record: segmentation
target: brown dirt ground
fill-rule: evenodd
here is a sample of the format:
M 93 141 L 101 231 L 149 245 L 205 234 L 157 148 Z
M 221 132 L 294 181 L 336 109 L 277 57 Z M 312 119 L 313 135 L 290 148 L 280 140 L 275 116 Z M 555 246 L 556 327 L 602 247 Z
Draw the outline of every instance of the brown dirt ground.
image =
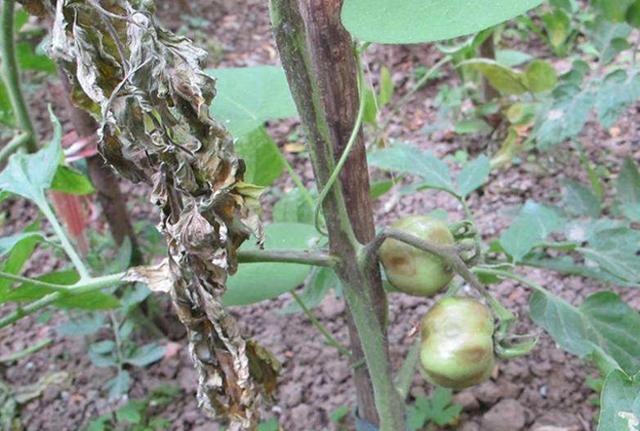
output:
M 278 299 L 234 311 L 246 332 L 271 349 L 284 366 L 277 403 L 264 412 L 266 417 L 277 416 L 284 430 L 352 429 L 350 422 L 339 428 L 329 422 L 329 414 L 338 407 L 353 404 L 354 394 L 347 365 L 334 350 L 326 346 L 303 315 L 282 316 L 277 311 L 291 300 L 284 296 Z M 42 396 L 24 405 L 21 414 L 25 429 L 35 431 L 81 430 L 89 420 L 122 404 L 108 402 L 103 385 L 112 375 L 110 370 L 93 367 L 86 354 L 88 341 L 78 338 L 60 338 L 54 328 L 67 319 L 64 313 L 56 313 L 45 323 L 38 323 L 35 318 L 24 319 L 14 326 L 0 331 L 0 355 L 20 350 L 45 337 L 54 338 L 53 345 L 0 371 L 7 383 L 17 386 L 32 383 L 49 371 L 67 371 L 72 378 L 67 383 L 49 387 Z M 468 431 L 479 430 L 483 415 L 502 399 L 517 400 L 524 412 L 527 430 L 547 422 L 566 430 L 592 430 L 595 410 L 592 402 L 596 394 L 585 385 L 585 377 L 593 372 L 584 362 L 559 350 L 545 333 L 541 333 L 541 340 L 534 352 L 523 358 L 500 363 L 491 381 L 456 395 L 466 409 L 456 429 Z M 507 225 L 511 211 L 528 199 L 550 202 L 559 198 L 559 179 L 563 177 L 582 178 L 584 174 L 571 147 L 567 145 L 549 155 L 538 155 L 537 160 L 512 167 L 493 176 L 489 184 L 471 198 L 471 205 L 485 240 L 493 238 Z M 240 2 L 219 1 L 221 8 L 212 7 L 209 2 L 193 2 L 191 15 L 208 20 L 209 25 L 188 33 L 212 52 L 212 66 L 245 66 L 277 63 L 277 53 L 271 36 L 266 1 L 245 0 Z M 185 349 L 179 350 L 148 369 L 133 369 L 130 398 L 142 398 L 154 387 L 162 383 L 178 384 L 182 390 L 180 397 L 162 410 L 161 415 L 172 423 L 171 430 L 214 430 L 219 429 L 196 408 L 195 397 L 196 376 Z M 391 123 L 388 134 L 432 150 L 440 156 L 450 155 L 463 147 L 473 154 L 479 142 L 442 133 L 429 137 L 419 131 L 435 119 L 436 111 L 433 101 L 438 84 L 420 91 L 401 116 Z M 581 138 L 591 160 L 614 171 L 625 155 L 639 160 L 640 125 L 632 120 L 639 110 L 636 106 L 617 124 L 615 134 L 591 124 Z M 392 294 L 390 301 L 389 337 L 394 366 L 399 366 L 413 340 L 412 329 L 433 301 Z M 400 93 L 410 86 L 411 70 L 419 64 L 431 65 L 439 57 L 438 51 L 424 47 L 375 47 L 366 59 L 374 70 L 382 63 L 390 68 Z M 428 212 L 436 208 L 446 209 L 453 221 L 463 217 L 462 208 L 445 194 L 431 191 L 403 197 L 392 195 L 376 205 L 376 222 L 383 224 L 403 214 Z M 566 277 L 537 270 L 526 270 L 525 274 L 573 303 L 606 286 L 578 277 Z M 507 282 L 492 288 L 501 300 L 522 317 L 519 330 L 539 332 L 527 318 L 529 292 L 523 286 Z M 343 302 L 329 296 L 316 311 L 320 319 L 339 340 L 347 342 Z M 60 90 L 55 83 L 50 83 L 30 95 L 37 125 L 43 133 L 48 129 L 45 104 L 60 101 Z M 14 232 L 35 216 L 34 207 L 19 201 L 1 207 L 5 222 L 2 233 Z M 148 191 L 144 187 L 121 184 L 130 197 L 133 216 L 138 220 L 154 220 L 153 208 L 146 202 Z M 160 2 L 161 19 L 174 30 L 184 25 L 179 2 Z M 40 251 L 28 270 L 41 272 L 61 266 L 55 255 Z M 270 127 L 280 144 L 299 126 L 293 121 L 285 121 Z M 311 179 L 310 169 L 303 154 L 287 154 L 307 182 Z M 412 397 L 428 394 L 431 388 L 420 376 L 415 377 L 411 391 Z M 633 307 L 640 307 L 640 296 L 636 292 L 620 291 Z M 289 180 L 281 180 L 278 186 L 289 191 L 293 186 Z M 438 83 L 457 79 L 449 72 Z M 1 307 L 2 312 L 8 312 L 11 307 Z

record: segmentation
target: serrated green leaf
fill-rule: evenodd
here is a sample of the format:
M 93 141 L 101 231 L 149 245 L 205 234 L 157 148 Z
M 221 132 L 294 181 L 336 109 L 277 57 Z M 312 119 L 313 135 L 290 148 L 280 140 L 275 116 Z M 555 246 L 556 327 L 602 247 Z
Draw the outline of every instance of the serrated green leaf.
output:
M 390 147 L 370 153 L 368 157 L 369 164 L 380 169 L 399 172 L 417 176 L 425 180 L 423 186 L 448 191 L 451 193 L 456 194 L 455 186 L 452 182 L 448 166 L 442 161 L 437 158 L 429 151 L 423 151 L 413 145 L 407 144 L 397 144 Z
M 342 21 L 348 31 L 362 41 L 397 44 L 420 43 L 449 39 L 478 32 L 515 17 L 540 4 L 542 0 L 522 0 L 517 2 L 502 0 L 477 0 L 473 2 L 462 0 L 345 0 L 342 10 Z
M 94 193 L 95 191 L 91 182 L 87 177 L 80 172 L 68 166 L 60 165 L 57 170 L 51 184 L 51 189 L 73 195 L 86 195 Z
M 617 120 L 634 102 L 640 98 L 640 75 L 633 75 L 628 78 L 625 71 L 621 70 L 617 70 L 606 76 L 602 84 L 599 86 L 595 101 L 595 106 L 599 121 L 604 128 L 610 128 Z
M 593 23 L 587 25 L 589 33 L 589 38 L 597 50 L 602 64 L 609 64 L 619 52 L 616 47 L 613 41 L 617 39 L 621 39 L 625 40 L 629 37 L 632 27 L 625 23 L 614 23 L 602 16 L 597 16 Z
M 614 370 L 606 376 L 600 397 L 600 413 L 598 423 L 598 431 L 622 430 L 635 431 L 640 423 L 640 376 L 631 377 L 620 370 Z
M 223 304 L 228 306 L 233 305 L 246 305 L 274 298 L 297 287 L 303 283 L 311 268 L 309 265 L 285 263 L 251 263 L 241 265 L 237 273 L 229 278 L 227 284 L 227 290 L 223 297 Z M 312 225 L 296 223 L 274 223 L 265 227 L 265 250 L 313 250 L 320 236 Z M 246 242 L 240 249 L 253 249 L 256 245 Z
M 500 237 L 500 244 L 506 252 L 512 256 L 517 261 L 522 260 L 527 253 L 536 245 L 543 241 L 550 233 L 559 229 L 564 225 L 565 221 L 553 210 L 545 206 L 529 200 L 523 207 L 508 229 L 504 231 Z
M 567 180 L 563 182 L 564 189 L 563 204 L 565 209 L 571 214 L 577 216 L 585 216 L 593 218 L 597 218 L 600 214 L 601 210 L 601 203 L 597 196 L 588 188 L 582 184 L 571 180 Z
M 45 191 L 50 187 L 56 172 L 62 156 L 61 146 L 62 130 L 59 122 L 52 112 L 50 112 L 52 122 L 54 126 L 54 135 L 51 142 L 35 154 L 27 154 L 17 153 L 11 156 L 7 165 L 0 175 L 0 190 L 9 192 L 31 200 L 40 206 L 46 205 Z
M 109 399 L 114 400 L 127 393 L 129 389 L 130 385 L 130 377 L 128 372 L 124 370 L 119 370 L 117 376 L 113 379 L 109 380 L 106 384 L 107 388 L 109 388 Z
M 245 176 L 245 181 L 249 183 L 264 187 L 271 185 L 274 181 L 280 177 L 285 167 L 285 163 L 277 146 L 264 127 L 260 127 L 238 140 L 235 144 L 236 151 L 243 159 L 247 168 Z
M 626 158 L 617 180 L 617 194 L 616 199 L 621 208 L 624 216 L 633 221 L 640 222 L 640 173 L 637 167 L 631 158 Z
M 307 308 L 311 309 L 320 305 L 323 300 L 332 289 L 338 289 L 340 285 L 339 279 L 333 270 L 329 268 L 313 268 L 307 279 L 303 290 L 299 297 Z M 292 302 L 279 311 L 283 314 L 290 314 L 304 311 L 296 302 Z
M 554 100 L 541 109 L 537 117 L 534 133 L 538 146 L 542 149 L 547 149 L 554 145 L 561 143 L 580 134 L 585 125 L 594 103 L 595 99 L 595 95 L 592 90 L 588 89 L 582 91 L 577 85 L 571 84 L 563 84 L 554 90 Z
M 601 231 L 595 234 L 589 242 L 588 246 L 579 248 L 579 251 L 588 259 L 596 263 L 603 269 L 621 278 L 633 283 L 640 283 L 640 251 L 640 231 L 624 227 L 622 228 L 610 229 Z
M 539 93 L 548 91 L 554 88 L 557 82 L 557 75 L 554 68 L 546 61 L 536 59 L 528 64 L 524 72 L 524 82 L 528 89 L 533 93 Z
M 22 268 L 34 251 L 40 240 L 38 237 L 29 236 L 29 237 L 24 238 L 13 246 L 12 249 L 2 265 L 2 271 L 11 274 L 19 274 Z M 6 279 L 0 279 L 0 298 L 3 298 L 7 293 L 12 282 Z M 35 222 L 24 229 L 23 233 L 31 233 L 39 231 L 40 227 L 39 222 Z
M 637 341 L 637 335 L 640 330 L 640 315 L 626 304 L 613 292 L 598 292 L 588 297 L 579 308 L 575 307 L 550 293 L 535 292 L 530 299 L 530 314 L 533 321 L 544 328 L 561 347 L 571 353 L 583 358 L 595 354 L 600 355 L 617 364 L 622 369 L 629 373 L 634 374 L 640 370 L 640 345 Z
M 472 192 L 485 184 L 489 176 L 491 168 L 490 160 L 486 156 L 482 155 L 475 159 L 465 164 L 465 165 L 458 175 L 457 179 L 458 191 L 463 198 L 468 196 Z
M 217 79 L 217 96 L 211 108 L 214 117 L 220 119 L 235 137 L 241 137 L 253 131 L 266 121 L 294 117 L 298 114 L 290 93 L 287 81 L 282 68 L 277 66 L 257 66 L 255 67 L 209 69 L 205 72 Z

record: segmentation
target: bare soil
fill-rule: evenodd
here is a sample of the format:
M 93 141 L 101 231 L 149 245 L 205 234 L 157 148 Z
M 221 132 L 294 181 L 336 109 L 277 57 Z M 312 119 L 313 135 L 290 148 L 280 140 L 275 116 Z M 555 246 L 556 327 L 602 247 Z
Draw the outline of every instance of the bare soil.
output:
M 534 430 L 550 424 L 557 430 L 593 430 L 596 393 L 585 384 L 585 378 L 596 373 L 582 361 L 562 351 L 528 319 L 528 288 L 506 281 L 492 288 L 502 301 L 522 318 L 518 331 L 540 333 L 540 345 L 527 357 L 499 363 L 491 381 L 456 394 L 456 400 L 465 406 L 459 424 L 449 429 L 496 431 L 495 416 L 499 415 L 504 430 Z M 276 300 L 233 310 L 246 332 L 271 349 L 283 366 L 277 403 L 265 410 L 265 417 L 277 417 L 284 430 L 354 429 L 351 421 L 337 427 L 328 417 L 337 407 L 354 404 L 354 393 L 347 364 L 333 348 L 327 347 L 304 315 L 281 315 L 278 311 L 292 300 L 286 295 Z M 65 384 L 49 386 L 41 396 L 22 406 L 21 417 L 26 431 L 72 431 L 83 429 L 91 419 L 116 408 L 127 400 L 108 401 L 104 385 L 112 376 L 112 370 L 92 366 L 87 356 L 88 339 L 59 337 L 55 328 L 68 319 L 66 313 L 57 312 L 40 324 L 36 315 L 0 332 L 0 356 L 26 347 L 46 337 L 54 338 L 54 344 L 0 371 L 3 381 L 16 387 L 36 382 L 41 376 L 54 371 L 66 371 L 70 376 Z M 180 2 L 158 2 L 162 21 L 175 31 L 188 21 L 183 12 L 203 20 L 200 28 L 188 27 L 187 32 L 212 53 L 211 67 L 246 66 L 279 62 L 270 29 L 267 2 L 254 0 L 208 2 L 203 0 L 191 2 L 192 12 L 185 11 Z M 507 226 L 513 211 L 528 199 L 546 202 L 558 201 L 561 178 L 585 179 L 574 150 L 567 144 L 551 154 L 535 154 L 535 158 L 492 175 L 491 181 L 470 200 L 484 239 L 488 242 Z M 172 422 L 171 430 L 218 430 L 218 426 L 198 410 L 195 399 L 196 376 L 182 339 L 167 342 L 171 348 L 163 360 L 146 369 L 131 369 L 133 382 L 129 398 L 144 398 L 153 387 L 166 383 L 180 386 L 180 397 L 157 413 Z M 436 83 L 419 92 L 389 127 L 389 136 L 411 142 L 445 157 L 462 148 L 474 155 L 484 142 L 444 133 L 428 136 L 420 130 L 435 120 L 437 108 L 433 101 L 439 85 L 457 80 L 450 69 Z M 610 132 L 590 123 L 580 140 L 592 161 L 615 172 L 625 155 L 640 161 L 640 126 L 636 120 L 639 107 L 633 107 Z M 394 367 L 400 365 L 415 337 L 413 328 L 434 301 L 394 294 L 390 297 L 389 336 Z M 400 95 L 412 84 L 412 70 L 419 65 L 430 66 L 441 57 L 436 49 L 418 45 L 414 47 L 374 47 L 366 59 L 375 71 L 382 63 L 391 69 Z M 429 191 L 407 196 L 393 194 L 376 203 L 376 222 L 382 225 L 404 214 L 426 213 L 437 208 L 446 209 L 452 221 L 464 218 L 463 209 L 445 194 Z M 524 274 L 576 305 L 587 295 L 608 287 L 580 277 L 566 277 L 538 270 L 522 270 Z M 330 295 L 315 312 L 337 339 L 348 343 L 342 301 Z M 16 231 L 35 218 L 35 209 L 30 205 L 18 200 L 2 204 L 3 234 Z M 57 83 L 50 83 L 29 96 L 39 130 L 46 134 L 46 102 L 60 106 L 61 91 Z M 155 215 L 147 199 L 150 190 L 123 182 L 135 220 L 154 220 Z M 27 272 L 35 274 L 63 266 L 56 255 L 39 251 Z M 282 146 L 291 132 L 299 128 L 294 120 L 271 125 L 271 131 Z M 310 168 L 303 153 L 286 154 L 306 181 L 311 180 Z M 431 393 L 431 386 L 416 374 L 410 393 L 411 398 Z M 632 306 L 640 307 L 640 295 L 633 291 L 619 290 Z M 294 188 L 288 179 L 277 184 L 286 191 Z M 103 229 L 101 220 L 96 219 L 93 228 Z M 2 306 L 0 313 L 10 312 L 12 306 Z M 268 195 L 265 201 L 267 206 L 275 199 Z M 521 419 L 525 427 L 516 426 Z

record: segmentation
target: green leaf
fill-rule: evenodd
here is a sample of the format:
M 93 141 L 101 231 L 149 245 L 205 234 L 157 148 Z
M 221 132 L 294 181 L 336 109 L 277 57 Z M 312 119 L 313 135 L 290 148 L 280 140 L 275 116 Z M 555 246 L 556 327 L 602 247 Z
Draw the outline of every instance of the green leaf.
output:
M 392 80 L 391 74 L 389 70 L 386 66 L 382 66 L 380 72 L 380 84 L 379 95 L 378 100 L 381 106 L 387 105 L 391 100 L 393 96 L 394 92 L 394 84 Z
M 339 423 L 349 414 L 350 410 L 351 409 L 347 406 L 344 406 L 344 405 L 337 408 L 333 411 L 330 413 L 329 418 L 331 422 L 335 423 Z
M 527 62 L 533 58 L 531 55 L 521 51 L 505 49 L 506 50 L 496 50 L 495 55 L 497 62 L 502 65 L 508 67 L 514 67 Z
M 454 38 L 478 32 L 515 17 L 540 4 L 542 0 L 523 0 L 515 2 L 507 0 L 478 0 L 471 2 L 462 0 L 345 0 L 342 10 L 342 21 L 347 30 L 360 40 L 370 42 L 398 44 L 421 43 Z
M 595 234 L 593 238 L 589 241 L 588 247 L 582 247 L 579 250 L 586 258 L 596 263 L 603 269 L 619 277 L 634 283 L 640 283 L 640 273 L 637 268 L 640 268 L 640 231 L 623 227 L 622 228 L 610 229 L 601 231 Z
M 370 153 L 368 159 L 370 165 L 380 169 L 399 172 L 417 176 L 424 180 L 424 187 L 439 189 L 447 191 L 456 195 L 456 190 L 451 178 L 448 166 L 442 161 L 434 156 L 431 152 L 422 150 L 410 144 L 397 144 L 390 147 Z
M 98 354 L 103 355 L 110 353 L 116 348 L 116 343 L 112 340 L 103 340 L 98 342 L 93 343 L 89 346 L 89 350 L 93 352 Z
M 238 140 L 235 145 L 236 152 L 241 156 L 245 163 L 247 168 L 245 176 L 245 181 L 258 186 L 269 186 L 281 175 L 285 167 L 285 164 L 279 149 L 264 127 L 260 127 Z
M 488 80 L 489 84 L 502 94 L 509 95 L 519 95 L 528 91 L 523 74 L 519 72 L 494 61 L 489 59 L 473 59 L 462 63 L 463 66 L 479 72 Z
M 571 353 L 583 358 L 596 355 L 616 364 L 627 373 L 634 374 L 640 370 L 640 345 L 637 341 L 637 335 L 640 330 L 640 315 L 625 303 L 614 292 L 598 292 L 588 297 L 578 309 L 561 299 L 549 293 L 535 292 L 530 299 L 530 316 L 537 325 L 542 326 L 561 347 Z
M 146 403 L 142 401 L 132 400 L 120 408 L 116 412 L 116 418 L 119 423 L 125 422 L 131 424 L 138 424 L 142 422 L 143 417 L 143 413 L 146 408 Z
M 54 126 L 54 137 L 50 143 L 36 153 L 30 154 L 17 153 L 11 156 L 7 165 L 0 175 L 0 190 L 9 192 L 31 200 L 40 206 L 46 205 L 45 190 L 49 189 L 55 175 L 62 156 L 61 145 L 62 130 L 59 122 L 51 111 L 50 116 Z
M 377 106 L 376 96 L 371 88 L 367 88 L 364 92 L 364 106 L 363 121 L 367 124 L 375 125 L 377 122 L 378 107 Z
M 577 216 L 585 216 L 593 218 L 597 218 L 600 214 L 601 210 L 601 203 L 599 198 L 588 188 L 582 184 L 571 180 L 567 180 L 563 182 L 564 190 L 563 203 L 566 210 L 571 214 Z
M 370 195 L 371 199 L 375 200 L 379 198 L 388 192 L 393 188 L 394 184 L 394 180 L 384 180 L 380 181 L 376 181 L 371 183 L 370 190 Z
M 166 350 L 166 346 L 160 345 L 154 342 L 137 348 L 132 355 L 124 359 L 125 362 L 139 367 L 145 367 L 153 363 L 158 361 L 164 357 Z
M 614 370 L 607 375 L 603 386 L 600 398 L 600 413 L 598 423 L 598 431 L 622 430 L 635 431 L 640 423 L 640 376 L 636 375 L 632 378 L 620 370 Z
M 640 222 L 640 173 L 637 167 L 631 158 L 626 158 L 617 180 L 617 194 L 616 199 L 621 208 L 624 216 L 633 221 Z
M 632 5 L 628 9 L 626 15 L 626 19 L 627 23 L 636 28 L 640 28 L 640 0 L 635 0 Z
M 280 429 L 279 424 L 277 418 L 272 418 L 271 419 L 261 422 L 258 426 L 258 430 L 256 431 L 279 431 Z
M 2 265 L 2 271 L 11 274 L 19 274 L 23 266 L 33 253 L 41 238 L 30 236 L 24 238 L 13 246 L 12 249 Z M 13 283 L 10 280 L 0 279 L 0 298 L 3 298 L 9 290 L 9 286 Z M 30 233 L 39 231 L 41 225 L 37 222 L 35 222 L 24 229 L 24 233 Z
M 595 95 L 592 90 L 588 89 L 581 91 L 579 86 L 572 84 L 563 84 L 554 90 L 554 100 L 541 109 L 537 117 L 534 132 L 537 141 L 537 145 L 542 149 L 547 149 L 554 145 L 561 143 L 580 134 L 585 125 L 594 103 L 595 99 Z
M 114 400 L 127 393 L 129 389 L 130 385 L 130 377 L 128 372 L 124 370 L 119 370 L 117 376 L 106 383 L 106 387 L 109 388 L 109 399 Z
M 35 53 L 32 45 L 26 42 L 22 42 L 15 45 L 16 56 L 21 70 L 33 70 L 42 71 L 52 75 L 56 73 L 56 67 L 54 62 L 50 58 L 45 55 L 39 55 Z
M 337 290 L 340 285 L 339 280 L 333 270 L 329 268 L 313 268 L 311 273 L 305 282 L 304 291 L 298 295 L 307 308 L 311 309 L 319 306 L 331 289 Z M 283 314 L 289 314 L 303 311 L 301 307 L 294 301 L 279 311 Z
M 487 182 L 491 168 L 490 161 L 486 156 L 482 155 L 481 156 L 472 161 L 465 164 L 465 165 L 458 175 L 457 180 L 459 196 L 466 197 L 472 192 Z
M 472 118 L 459 121 L 455 124 L 454 131 L 459 134 L 465 134 L 486 133 L 491 132 L 492 128 L 483 120 L 479 118 Z
M 2 80 L 0 80 L 0 124 L 4 124 L 10 126 L 14 125 L 15 121 L 12 105 L 6 88 Z
M 272 216 L 274 222 L 279 223 L 284 223 L 288 222 L 293 223 L 298 223 L 313 224 L 314 213 L 312 205 L 310 205 L 305 195 L 300 189 L 296 188 L 286 193 L 274 206 Z
M 68 166 L 63 165 L 59 165 L 51 184 L 51 189 L 73 195 L 86 195 L 94 193 L 95 191 L 91 182 L 84 174 Z
M 546 61 L 536 59 L 527 65 L 524 74 L 524 81 L 528 89 L 533 93 L 539 93 L 548 91 L 554 88 L 557 82 L 557 75 L 554 68 Z
M 634 75 L 627 77 L 626 71 L 620 70 L 616 70 L 606 76 L 602 84 L 599 86 L 595 101 L 595 108 L 600 122 L 604 128 L 610 128 L 617 120 L 634 102 L 640 98 L 640 75 Z
M 550 44 L 555 49 L 559 48 L 566 42 L 570 35 L 572 30 L 571 27 L 571 17 L 563 10 L 557 9 L 552 12 L 544 14 L 541 17 Z
M 552 258 L 528 255 L 523 262 L 526 265 L 546 269 L 568 275 L 577 275 L 583 277 L 587 277 L 618 286 L 627 286 L 631 287 L 635 285 L 597 267 L 588 267 L 583 264 L 579 264 L 570 256 L 557 256 Z
M 500 237 L 500 243 L 504 250 L 509 254 L 517 261 L 522 260 L 527 253 L 536 245 L 543 241 L 550 233 L 559 229 L 565 224 L 564 220 L 552 209 L 532 201 L 527 201 L 508 229 L 504 231 Z
M 31 301 L 36 300 L 50 293 L 54 292 L 54 290 L 30 283 L 23 283 L 9 291 L 0 298 L 0 303 L 11 301 Z M 79 280 L 79 275 L 75 270 L 71 269 L 72 270 L 65 270 L 48 273 L 38 277 L 35 277 L 35 280 L 62 285 L 71 285 L 75 283 Z
M 593 4 L 601 11 L 604 17 L 611 21 L 616 22 L 620 22 L 624 21 L 628 9 L 634 2 L 634 0 L 593 0 Z
M 61 336 L 85 336 L 94 334 L 100 330 L 104 325 L 106 316 L 98 314 L 94 314 L 74 320 L 70 320 L 62 324 L 57 327 L 57 333 Z
M 283 69 L 276 66 L 255 66 L 257 67 L 208 69 L 206 72 L 217 79 L 217 95 L 211 109 L 213 116 L 220 119 L 235 137 L 241 137 L 262 126 L 265 121 L 286 118 L 295 117 L 297 113 Z
M 45 238 L 42 232 L 23 232 L 21 233 L 4 237 L 0 237 L 0 257 L 2 257 L 9 253 L 21 242 L 26 239 L 34 237 L 40 241 Z
M 613 41 L 619 40 L 625 40 L 629 37 L 632 27 L 625 23 L 614 23 L 602 16 L 597 16 L 594 23 L 587 25 L 589 32 L 588 36 L 597 50 L 602 64 L 609 64 L 619 52 L 620 46 Z
M 118 308 L 120 305 L 119 300 L 113 295 L 97 291 L 89 292 L 83 294 L 64 297 L 54 303 L 56 306 L 62 308 L 68 308 L 88 310 L 106 310 Z
M 274 298 L 295 288 L 303 283 L 311 268 L 309 265 L 286 263 L 250 263 L 241 265 L 237 273 L 228 279 L 227 290 L 223 297 L 223 304 L 228 306 L 233 305 L 246 305 Z M 265 227 L 265 250 L 312 250 L 319 239 L 318 233 L 312 225 L 293 223 L 274 223 Z M 241 249 L 256 249 L 254 244 L 244 243 Z

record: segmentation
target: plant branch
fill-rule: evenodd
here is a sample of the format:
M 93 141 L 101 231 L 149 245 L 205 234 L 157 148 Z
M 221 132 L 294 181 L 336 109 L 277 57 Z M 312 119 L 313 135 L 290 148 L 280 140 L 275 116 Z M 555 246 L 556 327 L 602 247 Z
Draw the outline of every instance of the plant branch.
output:
M 338 262 L 337 258 L 329 254 L 320 252 L 289 250 L 238 250 L 238 259 L 239 263 L 257 263 L 268 262 L 295 263 L 326 267 L 334 267 Z
M 23 143 L 27 152 L 32 153 L 37 152 L 37 146 L 36 137 L 32 123 L 20 84 L 20 79 L 17 59 L 16 56 L 14 38 L 14 16 L 15 0 L 3 0 L 2 11 L 0 37 L 0 49 L 2 61 L 2 77 L 6 86 L 17 123 L 20 129 L 26 133 L 28 137 Z
M 66 287 L 66 291 L 57 291 L 44 296 L 36 301 L 30 303 L 23 307 L 19 307 L 16 311 L 0 319 L 0 329 L 10 325 L 14 323 L 23 317 L 34 313 L 48 306 L 65 297 L 74 296 L 91 292 L 118 284 L 125 283 L 122 279 L 126 273 L 119 273 L 106 276 L 93 278 L 79 282 L 71 286 L 55 285 L 59 287 Z
M 478 279 L 459 255 L 459 248 L 454 246 L 444 246 L 431 243 L 415 236 L 400 230 L 387 228 L 378 234 L 375 239 L 363 248 L 360 258 L 366 267 L 371 268 L 376 264 L 378 251 L 384 241 L 390 238 L 408 244 L 421 250 L 438 256 L 456 273 L 462 277 L 467 283 L 481 294 L 501 320 L 508 320 L 513 319 L 513 314 L 506 309 L 503 305 L 492 296 L 486 287 Z
M 318 321 L 314 314 L 309 309 L 301 298 L 293 291 L 289 292 L 300 307 L 301 307 L 304 313 L 309 319 L 311 322 L 325 338 L 327 344 L 335 348 L 342 354 L 346 356 L 351 356 L 352 354 L 348 349 L 343 346 L 340 342 L 335 339 L 322 323 Z
M 4 272 L 0 272 L 0 279 L 4 279 L 22 283 L 28 283 L 39 287 L 56 290 L 65 291 L 69 290 L 70 286 L 68 286 L 45 282 L 40 280 L 34 279 L 13 274 Z
M 27 143 L 31 137 L 28 133 L 20 133 L 13 137 L 0 151 L 0 164 L 4 163 L 11 155 L 17 151 Z
M 88 269 L 75 249 L 66 232 L 59 222 L 55 214 L 46 201 L 40 208 L 41 210 L 50 223 L 55 233 L 59 239 L 62 247 L 76 269 L 80 276 L 81 281 L 91 279 L 91 276 Z

